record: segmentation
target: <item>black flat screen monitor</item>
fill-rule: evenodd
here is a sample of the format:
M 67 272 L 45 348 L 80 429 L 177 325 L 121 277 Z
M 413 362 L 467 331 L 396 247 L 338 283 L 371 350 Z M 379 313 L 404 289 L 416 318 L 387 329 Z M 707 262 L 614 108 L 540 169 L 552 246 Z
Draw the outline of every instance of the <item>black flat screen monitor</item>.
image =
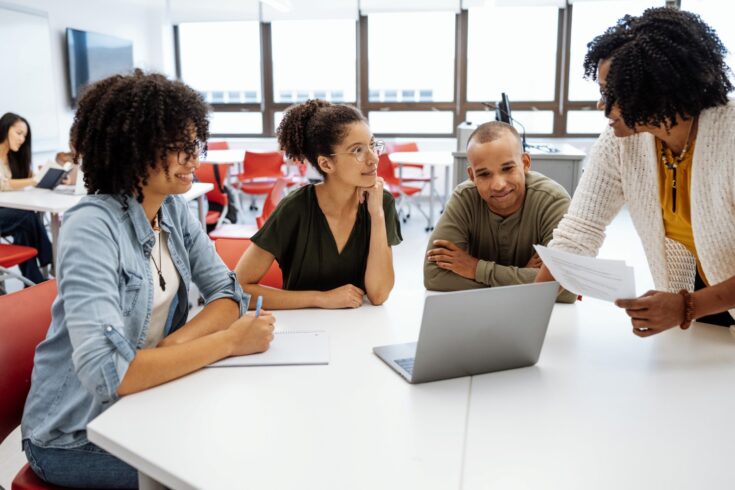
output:
M 509 99 L 506 93 L 503 92 L 501 95 L 501 100 L 496 103 L 496 120 L 504 122 L 512 125 L 511 109 Z
M 131 72 L 134 66 L 133 59 L 133 45 L 132 41 L 107 35 L 68 28 L 66 30 L 68 70 L 70 94 L 73 104 L 77 100 L 83 87 L 89 84 L 114 74 Z

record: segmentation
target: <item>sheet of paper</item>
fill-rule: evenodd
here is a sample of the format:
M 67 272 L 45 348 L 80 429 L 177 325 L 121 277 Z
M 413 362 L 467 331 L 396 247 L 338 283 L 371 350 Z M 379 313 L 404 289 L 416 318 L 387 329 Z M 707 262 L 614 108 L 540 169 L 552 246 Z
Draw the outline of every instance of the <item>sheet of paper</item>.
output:
M 304 365 L 329 364 L 329 342 L 328 335 L 324 330 L 318 331 L 275 331 L 274 338 L 267 352 L 243 356 L 234 356 L 214 363 L 207 367 L 259 366 L 280 365 Z
M 543 262 L 557 281 L 566 289 L 574 293 L 609 301 L 632 298 L 637 297 L 635 289 L 634 269 L 620 260 L 611 260 L 582 256 L 562 251 L 550 249 L 540 245 L 535 245 L 535 248 Z

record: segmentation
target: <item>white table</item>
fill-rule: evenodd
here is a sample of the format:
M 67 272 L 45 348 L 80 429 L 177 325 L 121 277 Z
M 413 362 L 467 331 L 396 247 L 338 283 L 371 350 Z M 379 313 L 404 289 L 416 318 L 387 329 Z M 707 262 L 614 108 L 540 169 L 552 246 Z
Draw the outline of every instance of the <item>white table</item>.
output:
M 230 163 L 235 165 L 241 169 L 244 158 L 245 152 L 244 148 L 240 150 L 234 149 L 230 149 L 226 150 L 208 150 L 205 157 L 201 160 L 202 162 L 217 163 Z
M 55 261 L 57 254 L 58 237 L 61 223 L 61 214 L 75 205 L 80 201 L 83 195 L 76 195 L 57 192 L 48 189 L 32 188 L 28 188 L 17 191 L 0 192 L 0 207 L 10 208 L 38 212 L 50 212 L 52 250 L 53 260 Z M 206 230 L 206 213 L 204 204 L 205 194 L 213 189 L 213 185 L 208 183 L 194 183 L 191 189 L 182 195 L 188 200 L 197 199 L 198 203 L 199 218 Z
M 370 352 L 374 345 L 416 339 L 423 293 L 395 295 L 385 307 L 364 306 L 356 310 L 329 311 L 323 310 L 284 311 L 277 314 L 279 329 L 327 329 L 330 337 L 330 364 L 325 366 L 299 366 L 207 369 L 160 387 L 122 399 L 87 426 L 90 439 L 159 482 L 176 489 L 221 489 L 244 488 L 273 489 L 343 489 L 416 488 L 440 490 L 459 487 L 465 419 L 469 392 L 469 378 L 449 380 L 412 387 Z
M 418 151 L 416 152 L 394 152 L 389 154 L 389 157 L 392 162 L 399 164 L 414 163 L 429 166 L 430 172 L 430 177 L 429 216 L 427 226 L 427 231 L 434 229 L 434 198 L 440 201 L 443 209 L 449 197 L 450 187 L 450 171 L 453 166 L 454 158 L 452 152 L 448 151 Z M 440 167 L 444 168 L 444 196 L 440 198 L 435 187 L 435 167 Z M 399 167 L 399 172 L 403 171 Z
M 735 397 L 729 392 L 735 375 L 735 337 L 725 328 L 695 324 L 686 332 L 676 330 L 646 339 L 634 337 L 623 310 L 589 298 L 576 305 L 556 305 L 539 365 L 523 369 L 412 386 L 370 353 L 374 345 L 416 339 L 423 293 L 395 293 L 384 306 L 340 311 L 306 310 L 277 313 L 279 329 L 328 329 L 332 362 L 326 366 L 207 369 L 168 384 L 122 399 L 87 426 L 89 439 L 170 488 L 344 489 L 407 488 L 433 489 L 546 488 L 558 489 L 619 488 L 732 488 L 731 460 L 735 450 Z M 143 475 L 144 484 L 154 483 Z

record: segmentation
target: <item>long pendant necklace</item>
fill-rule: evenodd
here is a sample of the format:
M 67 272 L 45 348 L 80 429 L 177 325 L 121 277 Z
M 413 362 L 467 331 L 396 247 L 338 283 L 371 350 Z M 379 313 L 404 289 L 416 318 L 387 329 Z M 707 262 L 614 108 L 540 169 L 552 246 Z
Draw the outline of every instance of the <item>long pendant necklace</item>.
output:
M 163 276 L 162 271 L 162 247 L 160 229 L 158 225 L 158 216 L 157 216 L 152 224 L 153 230 L 159 232 L 158 240 L 159 256 L 159 264 L 157 264 L 155 260 L 151 254 L 151 260 L 155 267 L 158 274 L 159 282 L 162 291 L 165 291 L 166 287 L 166 282 Z
M 661 139 L 660 152 L 661 162 L 666 166 L 666 168 L 672 171 L 672 179 L 671 183 L 672 189 L 672 212 L 676 214 L 676 201 L 677 179 L 677 168 L 687 155 L 690 145 L 690 138 L 692 133 L 692 129 L 697 122 L 696 117 L 692 122 L 689 128 L 685 144 L 680 154 L 677 156 L 671 159 L 667 156 L 665 144 Z

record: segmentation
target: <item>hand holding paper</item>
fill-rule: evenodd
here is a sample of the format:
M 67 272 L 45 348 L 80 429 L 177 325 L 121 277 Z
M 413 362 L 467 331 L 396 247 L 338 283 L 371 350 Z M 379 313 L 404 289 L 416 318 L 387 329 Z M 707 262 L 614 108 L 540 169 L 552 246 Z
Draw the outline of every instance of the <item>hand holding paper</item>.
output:
M 540 245 L 535 245 L 535 249 L 550 272 L 563 288 L 574 293 L 609 301 L 632 298 L 636 298 L 634 272 L 633 268 L 626 265 L 624 261 L 593 258 L 551 249 Z

